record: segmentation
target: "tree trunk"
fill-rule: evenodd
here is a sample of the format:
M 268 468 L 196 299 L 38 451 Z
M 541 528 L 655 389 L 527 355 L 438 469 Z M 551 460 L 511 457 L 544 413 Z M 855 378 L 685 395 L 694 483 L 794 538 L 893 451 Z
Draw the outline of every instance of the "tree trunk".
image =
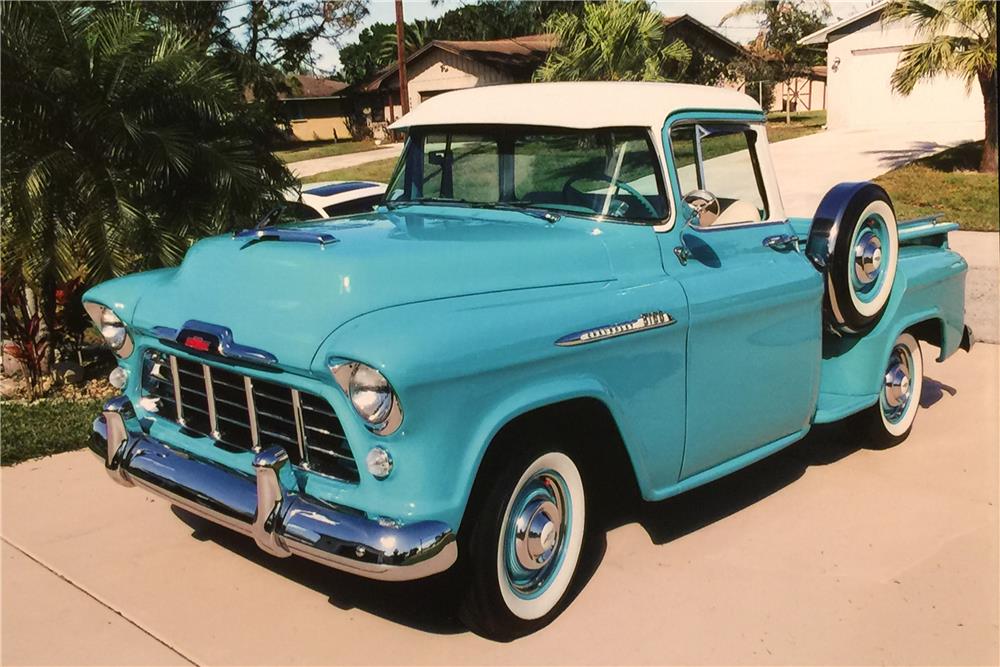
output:
M 986 173 L 998 173 L 998 155 L 997 151 L 998 141 L 998 107 L 997 76 L 995 68 L 992 73 L 980 71 L 979 78 L 984 100 L 985 124 L 985 138 L 981 162 L 979 171 Z

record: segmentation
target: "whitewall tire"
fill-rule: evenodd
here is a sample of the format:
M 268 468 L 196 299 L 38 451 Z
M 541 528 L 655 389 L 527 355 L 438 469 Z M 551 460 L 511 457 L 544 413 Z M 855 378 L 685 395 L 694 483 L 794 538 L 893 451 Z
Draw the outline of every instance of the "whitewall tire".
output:
M 923 359 L 919 343 L 911 333 L 903 333 L 895 341 L 888 355 L 877 403 L 862 414 L 872 446 L 882 448 L 898 444 L 909 435 L 919 409 L 923 382 Z

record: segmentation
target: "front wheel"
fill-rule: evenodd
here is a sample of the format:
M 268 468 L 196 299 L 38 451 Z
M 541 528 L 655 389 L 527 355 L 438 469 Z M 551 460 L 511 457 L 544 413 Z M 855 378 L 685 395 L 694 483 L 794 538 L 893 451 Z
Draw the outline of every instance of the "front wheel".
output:
M 921 349 L 917 340 L 910 333 L 903 333 L 896 340 L 891 350 L 887 361 L 878 403 L 859 415 L 874 448 L 881 449 L 900 443 L 910 434 L 919 406 L 923 380 L 923 365 Z
M 561 612 L 581 554 L 586 530 L 586 494 L 581 470 L 570 454 L 555 447 L 533 446 L 513 455 L 495 470 L 484 470 L 489 486 L 475 493 L 459 551 L 469 580 L 459 610 L 460 616 L 467 626 L 483 636 L 500 641 L 509 641 L 542 628 Z

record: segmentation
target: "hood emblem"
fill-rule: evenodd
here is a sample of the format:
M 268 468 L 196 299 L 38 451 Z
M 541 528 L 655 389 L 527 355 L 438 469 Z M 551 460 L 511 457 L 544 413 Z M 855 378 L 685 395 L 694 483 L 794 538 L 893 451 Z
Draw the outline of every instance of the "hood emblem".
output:
M 616 337 L 671 325 L 677 322 L 668 313 L 661 311 L 655 311 L 642 314 L 634 320 L 599 326 L 572 333 L 560 338 L 554 343 L 558 346 L 573 346 L 585 344 Z
M 264 350 L 239 344 L 234 341 L 232 331 L 226 327 L 194 320 L 187 320 L 180 329 L 159 326 L 152 329 L 153 335 L 167 344 L 176 345 L 201 353 L 216 354 L 222 357 L 257 365 L 274 365 L 278 361 L 276 356 Z

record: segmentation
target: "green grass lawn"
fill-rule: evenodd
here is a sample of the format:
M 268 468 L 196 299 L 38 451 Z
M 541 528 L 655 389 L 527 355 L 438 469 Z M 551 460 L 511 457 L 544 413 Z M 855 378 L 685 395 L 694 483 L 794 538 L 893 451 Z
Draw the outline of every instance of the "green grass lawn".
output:
M 40 400 L 30 404 L 4 401 L 0 406 L 0 460 L 5 467 L 30 459 L 78 449 L 86 446 L 90 435 L 92 422 L 101 409 L 105 399 L 71 400 L 57 398 Z
M 331 141 L 317 142 L 306 142 L 289 148 L 285 150 L 276 151 L 275 155 L 285 162 L 293 162 L 317 158 L 326 157 L 373 150 L 380 147 L 370 140 L 346 141 L 335 142 Z
M 768 115 L 767 131 L 769 143 L 776 143 L 785 140 L 801 137 L 821 131 L 826 122 L 826 110 L 817 111 L 792 112 L 790 125 L 785 123 L 785 114 L 781 112 L 773 112 Z
M 895 169 L 875 179 L 891 196 L 898 218 L 902 220 L 937 213 L 944 213 L 944 219 L 960 223 L 963 230 L 1000 231 L 1000 211 L 998 207 L 998 179 L 996 174 L 983 174 L 976 171 L 980 160 L 983 141 L 964 144 Z

